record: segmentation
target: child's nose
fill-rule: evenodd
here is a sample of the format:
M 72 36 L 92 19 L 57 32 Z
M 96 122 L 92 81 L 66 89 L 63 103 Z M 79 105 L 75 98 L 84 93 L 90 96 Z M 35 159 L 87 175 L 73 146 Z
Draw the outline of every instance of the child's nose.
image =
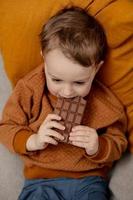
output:
M 70 85 L 65 85 L 63 89 L 63 91 L 64 97 L 68 97 L 66 98 L 72 97 L 73 91 L 72 86 Z

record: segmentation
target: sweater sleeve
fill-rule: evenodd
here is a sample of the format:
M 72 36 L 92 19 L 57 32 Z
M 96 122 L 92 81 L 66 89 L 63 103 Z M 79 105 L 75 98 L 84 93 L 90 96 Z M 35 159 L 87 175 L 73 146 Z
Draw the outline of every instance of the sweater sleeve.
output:
M 29 123 L 31 104 L 31 100 L 32 94 L 31 90 L 27 87 L 22 78 L 17 84 L 7 102 L 3 111 L 2 119 L 0 123 L 0 142 L 6 146 L 11 152 L 14 152 L 23 154 L 27 154 L 30 153 L 26 151 L 26 142 L 28 138 L 33 132 L 29 126 L 28 125 Z
M 106 132 L 99 136 L 99 148 L 97 153 L 91 156 L 90 156 L 85 153 L 85 157 L 86 157 L 92 161 L 92 162 L 100 164 L 111 163 L 116 160 L 120 159 L 121 156 L 124 151 L 126 150 L 127 146 L 127 140 L 125 135 L 126 131 L 126 121 L 127 123 L 126 117 L 124 111 L 121 115 L 120 119 L 118 120 L 108 127 L 107 126 Z

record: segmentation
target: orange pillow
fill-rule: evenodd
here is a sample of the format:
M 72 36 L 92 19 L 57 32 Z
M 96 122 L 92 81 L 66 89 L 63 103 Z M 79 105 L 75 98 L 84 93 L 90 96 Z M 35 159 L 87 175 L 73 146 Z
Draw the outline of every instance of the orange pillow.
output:
M 0 46 L 2 54 L 4 59 L 5 69 L 8 76 L 13 86 L 14 86 L 19 79 L 35 67 L 42 62 L 40 54 L 40 48 L 39 39 L 38 35 L 41 29 L 43 23 L 47 21 L 47 19 L 60 9 L 69 4 L 73 3 L 73 5 L 83 7 L 88 7 L 88 11 L 93 15 L 101 22 L 105 29 L 110 49 L 107 59 L 103 67 L 98 74 L 98 78 L 104 82 L 107 86 L 111 88 L 116 95 L 121 101 L 125 107 L 128 117 L 128 131 L 129 147 L 132 153 L 133 151 L 133 80 L 133 57 L 132 53 L 133 41 L 132 37 L 133 29 L 133 5 L 132 1 L 128 0 L 101 0 L 103 1 L 95 0 L 59 0 L 55 1 L 43 0 L 39 1 L 35 0 L 26 0 L 20 1 L 16 0 L 12 1 L 8 0 L 1 0 L 0 11 Z

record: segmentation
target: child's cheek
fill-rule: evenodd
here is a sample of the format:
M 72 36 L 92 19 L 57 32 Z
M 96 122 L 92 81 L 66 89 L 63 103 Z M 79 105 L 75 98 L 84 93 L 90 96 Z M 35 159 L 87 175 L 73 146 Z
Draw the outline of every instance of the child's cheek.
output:
M 85 86 L 80 88 L 79 87 L 78 92 L 79 96 L 85 97 L 86 96 L 87 96 L 90 90 L 89 86 Z
M 58 95 L 60 91 L 60 87 L 59 89 L 58 85 L 52 84 L 51 83 L 50 88 L 51 93 L 57 96 L 58 96 Z

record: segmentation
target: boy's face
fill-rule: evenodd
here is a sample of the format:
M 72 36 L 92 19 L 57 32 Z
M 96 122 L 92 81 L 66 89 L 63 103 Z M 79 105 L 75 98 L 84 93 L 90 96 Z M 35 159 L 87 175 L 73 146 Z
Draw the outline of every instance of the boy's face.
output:
M 81 96 L 84 97 L 89 93 L 92 83 L 97 71 L 100 66 L 95 66 L 85 67 L 77 63 L 75 63 L 66 57 L 65 56 L 59 49 L 55 49 L 48 52 L 45 56 L 45 70 L 47 86 L 50 93 L 58 97 L 72 98 L 77 96 Z

